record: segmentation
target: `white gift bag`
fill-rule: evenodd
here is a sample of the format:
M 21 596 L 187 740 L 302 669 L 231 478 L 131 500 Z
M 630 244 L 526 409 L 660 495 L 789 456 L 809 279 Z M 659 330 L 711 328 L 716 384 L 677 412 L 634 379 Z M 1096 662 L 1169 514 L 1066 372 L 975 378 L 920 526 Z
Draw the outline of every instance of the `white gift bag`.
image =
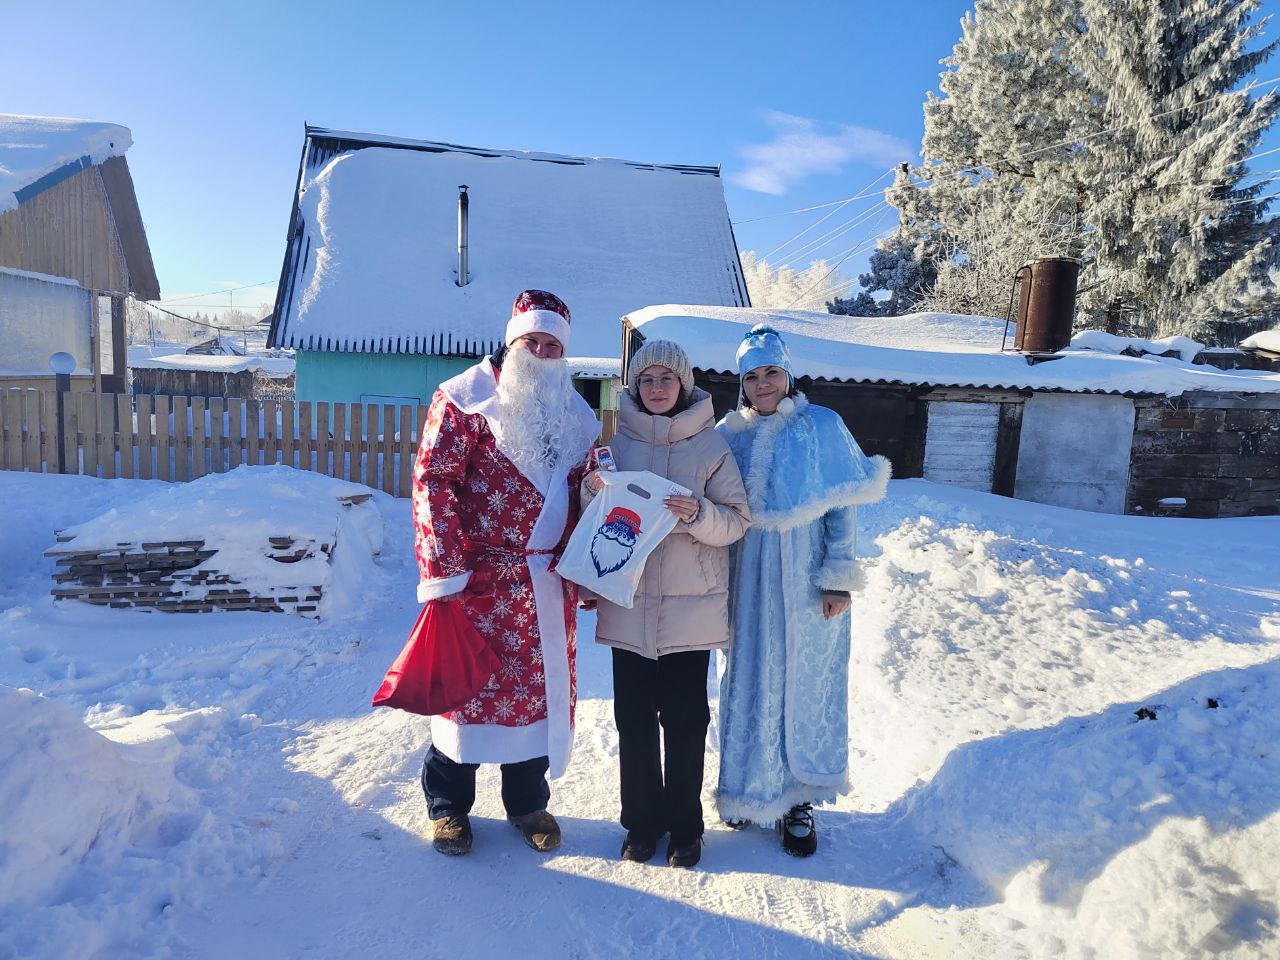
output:
M 569 540 L 556 569 L 560 575 L 625 608 L 631 608 L 647 557 L 676 524 L 676 516 L 663 504 L 667 496 L 691 496 L 691 490 L 648 471 L 603 472 L 599 474 L 605 485 L 584 512 Z

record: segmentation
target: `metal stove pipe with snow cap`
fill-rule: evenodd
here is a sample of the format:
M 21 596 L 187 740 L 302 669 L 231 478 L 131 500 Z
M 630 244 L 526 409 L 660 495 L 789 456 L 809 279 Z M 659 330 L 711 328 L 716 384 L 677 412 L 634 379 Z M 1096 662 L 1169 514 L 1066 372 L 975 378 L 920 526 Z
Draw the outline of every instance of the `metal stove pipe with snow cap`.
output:
M 461 287 L 469 284 L 469 204 L 468 185 L 459 185 L 458 208 L 458 258 L 456 284 Z

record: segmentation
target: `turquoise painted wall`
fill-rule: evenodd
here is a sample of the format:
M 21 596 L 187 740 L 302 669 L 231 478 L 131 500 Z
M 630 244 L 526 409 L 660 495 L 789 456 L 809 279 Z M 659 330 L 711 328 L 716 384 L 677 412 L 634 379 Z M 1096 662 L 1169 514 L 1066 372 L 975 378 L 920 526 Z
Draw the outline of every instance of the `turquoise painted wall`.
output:
M 350 403 L 375 402 L 376 397 L 397 398 L 396 402 L 418 402 L 427 405 L 439 384 L 476 363 L 475 359 L 444 357 L 426 354 L 384 354 L 349 352 L 301 351 L 296 352 L 296 400 L 311 402 L 321 401 Z M 616 394 L 621 389 L 616 380 L 600 381 L 600 396 L 604 409 L 616 409 Z
M 410 398 L 398 401 L 428 403 L 439 384 L 475 363 L 474 359 L 446 357 L 426 354 L 385 354 L 350 352 L 299 351 L 296 355 L 296 396 L 299 401 L 358 402 L 373 402 L 375 397 Z

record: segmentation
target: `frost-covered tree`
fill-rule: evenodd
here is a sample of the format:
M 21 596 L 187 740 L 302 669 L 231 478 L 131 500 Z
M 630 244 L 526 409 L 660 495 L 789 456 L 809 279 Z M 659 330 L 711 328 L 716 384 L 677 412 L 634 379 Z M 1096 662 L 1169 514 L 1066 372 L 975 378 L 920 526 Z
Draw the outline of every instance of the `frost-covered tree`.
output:
M 962 37 L 944 63 L 940 97 L 930 93 L 924 106 L 925 122 L 921 166 L 900 171 L 887 196 L 899 211 L 902 242 L 936 279 L 923 298 L 922 307 L 992 315 L 1003 311 L 1016 267 L 1035 256 L 1079 254 L 1082 242 L 1083 187 L 1073 140 L 1093 106 L 1081 76 L 1068 59 L 1081 27 L 1079 5 L 1073 0 L 980 0 L 961 23 Z
M 977 0 L 941 78 L 941 95 L 927 98 L 921 165 L 901 174 L 887 195 L 899 212 L 901 231 L 918 255 L 935 266 L 937 277 L 922 306 L 996 315 L 1005 309 L 1013 273 L 1022 262 L 1041 256 L 1068 255 L 1085 259 L 1077 322 L 1148 335 L 1179 333 L 1210 335 L 1259 312 L 1266 269 L 1277 262 L 1276 231 L 1266 218 L 1265 186 L 1249 176 L 1245 162 L 1277 111 L 1275 95 L 1256 97 L 1242 85 L 1274 48 L 1259 45 L 1258 0 Z
M 837 271 L 825 260 L 812 260 L 807 268 L 799 271 L 785 264 L 775 267 L 752 251 L 744 251 L 740 258 L 752 304 L 758 307 L 786 308 L 806 310 L 822 310 L 824 304 L 834 298 L 840 287 L 841 281 Z
M 1077 60 L 1111 132 L 1089 140 L 1084 162 L 1091 176 L 1088 202 L 1089 254 L 1096 262 L 1096 284 L 1083 303 L 1096 317 L 1124 302 L 1140 307 L 1140 333 L 1162 335 L 1185 333 L 1220 340 L 1233 322 L 1259 309 L 1256 292 L 1277 260 L 1276 229 L 1267 219 L 1266 185 L 1247 178 L 1246 161 L 1280 108 L 1275 92 L 1257 98 L 1243 84 L 1274 51 L 1276 43 L 1259 46 L 1258 0 L 1080 0 L 1086 31 L 1076 39 Z
M 869 271 L 859 276 L 859 283 L 863 289 L 855 296 L 835 299 L 827 304 L 828 312 L 856 316 L 895 316 L 911 312 L 917 303 L 933 286 L 937 279 L 936 266 L 932 259 L 918 255 L 915 245 L 903 231 L 899 230 L 879 241 L 869 259 Z M 877 299 L 873 294 L 881 291 L 888 292 L 888 297 Z

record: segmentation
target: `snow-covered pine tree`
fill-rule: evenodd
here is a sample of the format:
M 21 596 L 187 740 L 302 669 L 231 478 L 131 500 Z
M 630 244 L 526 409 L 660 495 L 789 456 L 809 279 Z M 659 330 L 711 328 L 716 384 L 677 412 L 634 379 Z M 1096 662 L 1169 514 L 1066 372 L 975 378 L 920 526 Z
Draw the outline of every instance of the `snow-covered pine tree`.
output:
M 930 93 L 924 106 L 925 126 L 920 167 L 900 171 L 887 196 L 900 213 L 900 245 L 937 276 L 921 307 L 999 316 L 1005 310 L 1014 272 L 1026 261 L 1038 256 L 1079 254 L 1082 244 L 1083 193 L 1074 140 L 1095 108 L 1080 76 L 1067 58 L 1081 28 L 1079 6 L 1075 0 L 977 0 L 974 11 L 962 18 L 962 37 L 944 63 L 940 97 Z
M 914 245 L 907 234 L 900 229 L 878 242 L 869 259 L 869 271 L 859 276 L 859 282 L 863 290 L 855 296 L 835 299 L 827 304 L 828 312 L 854 316 L 895 316 L 913 312 L 916 304 L 933 286 L 936 280 L 936 266 L 930 258 L 918 256 Z M 878 291 L 887 291 L 888 298 L 878 299 L 872 295 Z
M 1245 163 L 1280 108 L 1275 92 L 1257 97 L 1242 85 L 1275 50 L 1276 43 L 1259 46 L 1258 0 L 1080 0 L 1086 30 L 1075 38 L 1075 60 L 1103 111 L 1104 125 L 1116 132 L 1089 140 L 1085 154 L 1091 181 L 1088 202 L 1090 256 L 1096 259 L 1095 286 L 1083 299 L 1082 308 L 1115 327 L 1120 304 L 1138 305 L 1134 333 L 1159 336 L 1177 333 L 1233 342 L 1253 317 L 1275 311 L 1276 287 L 1265 280 L 1279 253 L 1275 223 L 1266 221 L 1268 184 L 1248 175 Z

